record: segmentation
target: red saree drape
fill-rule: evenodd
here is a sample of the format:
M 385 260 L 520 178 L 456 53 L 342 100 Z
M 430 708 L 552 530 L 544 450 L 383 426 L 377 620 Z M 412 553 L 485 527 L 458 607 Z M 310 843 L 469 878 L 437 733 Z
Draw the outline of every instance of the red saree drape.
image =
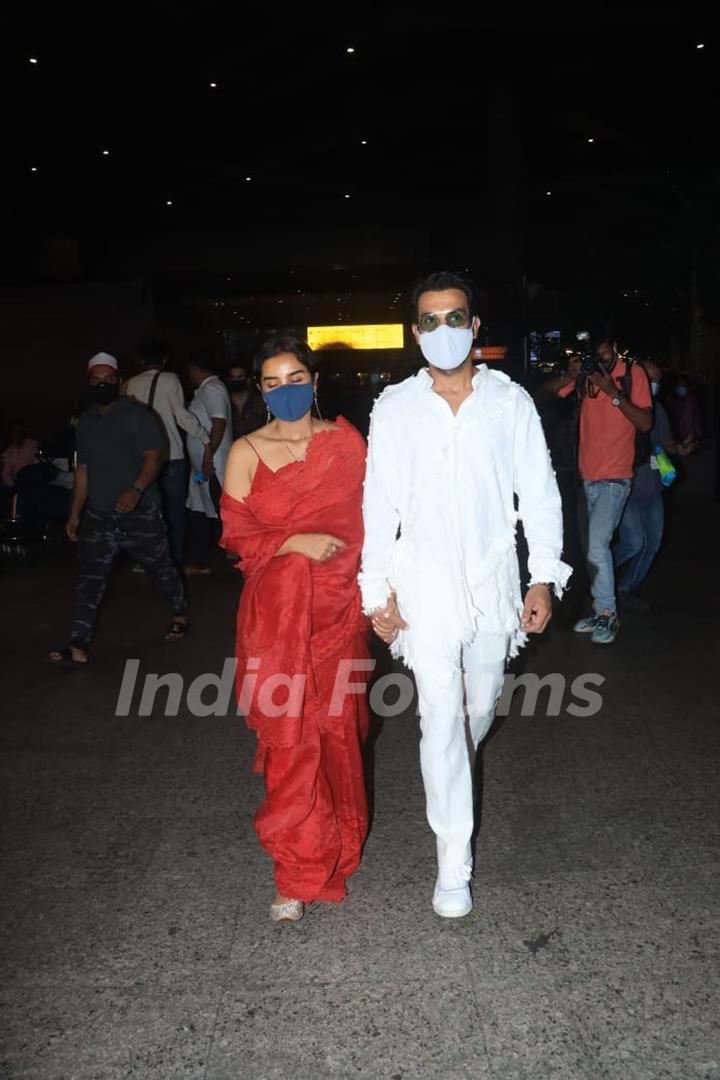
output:
M 274 474 L 260 460 L 250 494 L 242 503 L 225 494 L 221 497 L 222 547 L 239 554 L 245 579 L 237 619 L 238 699 L 248 725 L 258 736 L 257 770 L 264 772 L 266 799 L 255 817 L 260 841 L 273 858 L 278 892 L 301 900 L 340 900 L 345 894 L 345 880 L 357 867 L 367 830 L 367 809 L 360 744 L 367 732 L 368 712 L 364 690 L 368 675 L 361 662 L 367 661 L 367 620 L 362 614 L 357 575 L 363 536 L 361 506 L 366 450 L 362 436 L 340 417 L 338 431 L 323 432 L 312 439 L 304 462 L 291 463 Z M 329 533 L 346 541 L 347 548 L 321 564 L 300 555 L 275 556 L 285 540 L 296 533 Z M 349 682 L 357 692 L 342 692 Z

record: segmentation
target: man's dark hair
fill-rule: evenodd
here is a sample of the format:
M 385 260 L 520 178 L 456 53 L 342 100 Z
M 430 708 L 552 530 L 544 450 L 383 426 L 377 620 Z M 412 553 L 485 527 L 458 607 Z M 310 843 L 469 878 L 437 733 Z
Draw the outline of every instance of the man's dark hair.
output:
M 24 440 L 28 438 L 30 434 L 28 426 L 23 417 L 12 417 L 7 422 L 5 426 L 6 430 L 6 437 L 3 441 L 3 445 L 7 445 L 15 428 L 20 429 L 17 437 L 19 441 L 16 445 L 21 445 Z
M 199 359 L 192 359 L 187 362 L 187 369 L 194 367 L 208 375 L 217 375 L 219 370 L 218 365 L 211 360 Z
M 442 271 L 429 274 L 415 284 L 411 296 L 411 319 L 413 323 L 417 323 L 418 313 L 418 304 L 421 294 L 432 291 L 441 291 L 452 289 L 462 291 L 466 298 L 470 315 L 476 315 L 475 291 L 470 281 L 458 274 L 450 271 Z
M 143 342 L 137 346 L 136 351 L 139 357 L 142 369 L 146 369 L 156 367 L 162 367 L 167 360 L 168 350 L 162 342 L 155 340 Z
M 291 334 L 274 334 L 263 341 L 254 361 L 254 373 L 257 378 L 261 377 L 263 363 L 268 360 L 283 353 L 291 353 L 313 376 L 318 370 L 318 363 L 315 355 L 305 341 Z

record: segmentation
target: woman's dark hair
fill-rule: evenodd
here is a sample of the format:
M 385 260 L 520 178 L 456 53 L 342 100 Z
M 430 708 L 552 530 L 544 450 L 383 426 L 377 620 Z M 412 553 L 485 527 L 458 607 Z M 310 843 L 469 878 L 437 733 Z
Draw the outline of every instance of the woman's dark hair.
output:
M 419 298 L 423 294 L 431 291 L 436 292 L 451 289 L 462 291 L 467 299 L 469 315 L 476 315 L 476 307 L 474 289 L 470 281 L 460 275 L 450 271 L 441 271 L 430 274 L 416 283 L 411 294 L 411 318 L 413 323 L 417 323 Z
M 260 379 L 264 362 L 283 353 L 291 353 L 313 376 L 318 370 L 318 363 L 315 355 L 306 342 L 291 334 L 275 334 L 266 339 L 261 345 L 259 350 L 255 357 L 253 368 L 256 378 Z

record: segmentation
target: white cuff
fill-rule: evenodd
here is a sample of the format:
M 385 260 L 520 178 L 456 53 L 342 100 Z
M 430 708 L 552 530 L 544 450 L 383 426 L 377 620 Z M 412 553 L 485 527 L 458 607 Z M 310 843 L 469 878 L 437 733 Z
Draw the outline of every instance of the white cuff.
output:
M 529 557 L 530 585 L 539 584 L 553 585 L 555 596 L 561 599 L 568 581 L 572 573 L 572 568 L 559 559 L 541 558 Z
M 369 614 L 386 604 L 391 594 L 391 590 L 385 577 L 379 573 L 369 573 L 361 572 L 358 576 L 358 581 L 361 589 L 364 614 Z

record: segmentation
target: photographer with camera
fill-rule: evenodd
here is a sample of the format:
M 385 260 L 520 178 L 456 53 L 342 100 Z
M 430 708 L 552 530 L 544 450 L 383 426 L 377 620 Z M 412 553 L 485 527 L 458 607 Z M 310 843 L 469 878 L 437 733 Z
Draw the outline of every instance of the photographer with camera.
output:
M 650 453 L 648 437 L 652 427 L 652 395 L 647 375 L 641 366 L 619 355 L 615 342 L 602 341 L 595 351 L 591 350 L 582 355 L 579 374 L 571 370 L 561 376 L 553 388 L 562 398 L 577 394 L 579 410 L 578 470 L 584 489 L 588 518 L 586 558 L 593 602 L 592 614 L 575 622 L 574 632 L 590 634 L 594 644 L 610 644 L 615 641 L 619 627 L 615 590 L 614 566 L 611 543 L 630 493 L 636 460 L 647 460 Z M 635 447 L 644 440 L 648 445 Z

